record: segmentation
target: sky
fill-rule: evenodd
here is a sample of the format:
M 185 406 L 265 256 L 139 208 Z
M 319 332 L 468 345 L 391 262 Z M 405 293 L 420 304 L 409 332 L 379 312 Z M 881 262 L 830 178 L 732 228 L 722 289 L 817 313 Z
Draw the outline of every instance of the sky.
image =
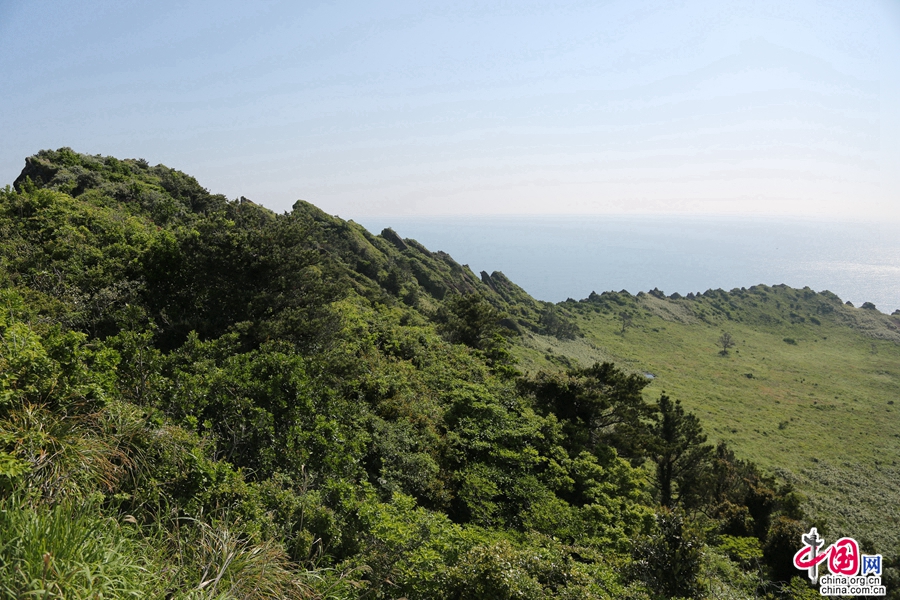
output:
M 367 2 L 264 1 L 175 2 L 0 0 L 0 186 L 12 182 L 31 153 L 67 146 L 84 153 L 143 159 L 188 172 L 213 192 L 247 197 L 280 212 L 302 198 L 340 217 L 465 215 L 640 214 L 789 216 L 900 221 L 900 0 L 541 1 Z

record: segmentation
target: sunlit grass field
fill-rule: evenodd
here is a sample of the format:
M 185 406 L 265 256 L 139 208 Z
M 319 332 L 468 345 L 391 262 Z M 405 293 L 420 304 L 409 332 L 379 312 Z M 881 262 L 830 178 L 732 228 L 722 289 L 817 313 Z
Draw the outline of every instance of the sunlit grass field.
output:
M 749 458 L 794 485 L 809 498 L 808 513 L 824 522 L 829 536 L 846 535 L 871 539 L 880 551 L 896 550 L 900 542 L 900 467 L 900 346 L 895 328 L 900 320 L 871 310 L 844 306 L 835 297 L 782 287 L 760 287 L 694 299 L 670 299 L 648 295 L 603 294 L 607 301 L 562 303 L 585 336 L 567 342 L 544 336 L 527 336 L 516 350 L 522 370 L 562 368 L 570 361 L 581 364 L 609 360 L 654 378 L 645 391 L 648 400 L 655 400 L 663 390 L 700 417 L 711 442 L 726 441 L 744 458 Z M 724 355 L 717 343 L 723 332 L 728 332 L 737 344 Z M 632 315 L 623 334 L 622 311 Z

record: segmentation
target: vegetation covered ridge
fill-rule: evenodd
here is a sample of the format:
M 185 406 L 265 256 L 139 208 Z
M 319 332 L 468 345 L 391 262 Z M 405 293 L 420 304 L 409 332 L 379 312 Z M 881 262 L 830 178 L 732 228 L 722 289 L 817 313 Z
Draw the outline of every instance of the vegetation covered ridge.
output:
M 21 178 L 0 192 L 0 592 L 5 597 L 284 598 L 535 598 L 811 597 L 815 594 L 789 565 L 801 532 L 814 524 L 829 535 L 788 481 L 770 476 L 723 444 L 709 444 L 699 417 L 681 405 L 682 394 L 652 392 L 658 381 L 603 360 L 531 369 L 528 339 L 580 345 L 600 324 L 566 303 L 556 306 L 535 301 L 499 273 L 477 277 L 461 264 L 388 230 L 377 236 L 301 202 L 280 216 L 244 198 L 232 201 L 209 192 L 184 173 L 144 161 L 85 155 L 65 148 L 29 157 Z M 636 313 L 623 337 L 636 337 L 645 317 Z

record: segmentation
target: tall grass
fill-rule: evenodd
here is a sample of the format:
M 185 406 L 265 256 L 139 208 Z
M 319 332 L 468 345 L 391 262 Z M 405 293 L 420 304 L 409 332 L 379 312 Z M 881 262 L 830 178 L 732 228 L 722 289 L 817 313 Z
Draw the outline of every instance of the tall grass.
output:
M 81 497 L 97 489 L 111 489 L 128 464 L 128 457 L 118 449 L 115 438 L 102 435 L 100 413 L 69 415 L 50 410 L 45 406 L 26 404 L 8 411 L 0 423 L 0 441 L 8 454 L 28 465 L 26 484 L 29 489 L 48 502 Z
M 111 494 L 148 483 L 158 459 L 179 470 L 190 449 L 181 445 L 187 433 L 175 427 L 150 425 L 134 405 L 113 401 L 95 413 L 69 414 L 38 405 L 22 404 L 8 408 L 0 421 L 0 453 L 24 469 L 3 471 L 0 489 L 0 598 L 156 598 L 220 600 L 229 599 L 328 598 L 345 597 L 357 583 L 348 573 L 311 566 L 307 570 L 290 562 L 281 543 L 248 536 L 239 521 L 222 520 L 209 522 L 188 518 L 171 518 L 180 511 L 159 510 L 168 504 L 165 496 L 151 484 L 141 495 L 159 493 L 157 510 L 143 510 L 144 527 L 134 517 L 118 515 Z
M 208 523 L 182 518 L 177 525 L 153 524 L 142 530 L 132 517 L 116 519 L 103 515 L 97 499 L 52 505 L 27 502 L 15 496 L 0 500 L 0 598 L 80 599 L 125 598 L 204 600 L 226 600 L 325 599 L 350 597 L 359 586 L 352 573 L 329 569 L 304 569 L 290 562 L 282 546 L 274 541 L 254 541 L 241 533 L 239 524 Z
M 170 533 L 167 540 L 173 554 L 167 562 L 175 568 L 171 582 L 184 593 L 184 598 L 209 599 L 240 598 L 250 600 L 264 600 L 282 598 L 316 598 L 316 594 L 299 576 L 280 545 L 272 542 L 255 543 L 239 532 L 239 528 L 228 527 L 224 523 L 208 524 L 192 519 L 181 519 L 183 524 Z
M 52 506 L 44 505 L 31 506 L 14 497 L 0 500 L 0 595 L 9 598 L 73 599 L 88 598 L 148 598 L 156 596 L 161 583 L 155 568 L 145 560 L 139 542 L 122 530 L 122 525 L 112 519 L 101 516 L 95 502 L 75 504 L 68 502 Z

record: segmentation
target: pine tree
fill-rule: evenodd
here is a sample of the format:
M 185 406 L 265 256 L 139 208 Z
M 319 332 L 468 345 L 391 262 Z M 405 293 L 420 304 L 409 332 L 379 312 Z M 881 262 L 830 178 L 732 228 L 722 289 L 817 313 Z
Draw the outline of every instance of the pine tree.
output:
M 657 405 L 658 412 L 655 425 L 651 429 L 651 437 L 649 445 L 649 454 L 657 464 L 656 475 L 661 505 L 669 507 L 690 493 L 691 486 L 700 480 L 708 465 L 712 450 L 711 446 L 706 444 L 706 438 L 698 419 L 693 413 L 685 413 L 679 400 L 673 401 L 663 392 Z

